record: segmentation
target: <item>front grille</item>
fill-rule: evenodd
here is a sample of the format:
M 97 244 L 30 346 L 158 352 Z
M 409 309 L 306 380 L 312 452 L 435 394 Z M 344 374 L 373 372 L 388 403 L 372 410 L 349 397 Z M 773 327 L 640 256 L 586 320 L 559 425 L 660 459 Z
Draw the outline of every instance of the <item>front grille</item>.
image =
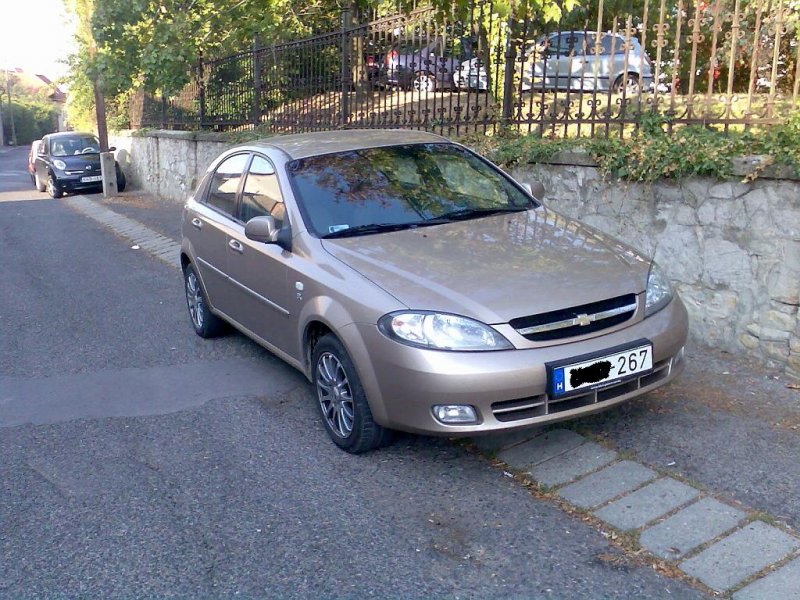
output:
M 491 409 L 494 416 L 498 421 L 505 422 L 515 421 L 538 417 L 542 417 L 610 401 L 628 393 L 633 392 L 653 384 L 667 377 L 671 371 L 671 365 L 670 360 L 665 360 L 655 364 L 653 370 L 637 378 L 602 388 L 588 391 L 583 394 L 562 399 L 551 399 L 546 394 L 522 399 L 492 403 Z M 674 358 L 676 366 L 679 357 Z
M 514 319 L 508 323 L 527 339 L 533 341 L 549 341 L 587 334 L 603 330 L 625 322 L 634 315 L 636 308 L 636 294 L 628 294 L 614 298 L 573 307 Z

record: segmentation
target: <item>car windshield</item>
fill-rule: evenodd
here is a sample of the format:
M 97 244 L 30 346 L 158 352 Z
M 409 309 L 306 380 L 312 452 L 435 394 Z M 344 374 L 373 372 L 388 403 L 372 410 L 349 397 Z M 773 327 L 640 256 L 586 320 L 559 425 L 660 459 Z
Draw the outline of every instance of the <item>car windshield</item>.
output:
M 536 206 L 532 199 L 495 168 L 470 151 L 451 144 L 436 143 L 405 145 L 366 149 L 319 156 L 293 161 L 289 164 L 289 171 L 295 191 L 311 231 L 320 237 L 342 237 L 436 224 L 479 217 L 499 212 L 525 210 Z
M 87 135 L 62 136 L 51 140 L 51 155 L 55 157 L 60 157 L 93 153 L 99 153 L 99 141 L 95 136 Z

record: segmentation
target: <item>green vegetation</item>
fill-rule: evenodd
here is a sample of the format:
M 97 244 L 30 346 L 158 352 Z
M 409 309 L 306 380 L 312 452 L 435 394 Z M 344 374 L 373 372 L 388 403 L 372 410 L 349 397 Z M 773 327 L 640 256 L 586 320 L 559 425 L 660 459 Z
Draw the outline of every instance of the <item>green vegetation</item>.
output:
M 18 145 L 26 145 L 57 129 L 58 107 L 52 103 L 44 100 L 25 98 L 15 98 L 12 104 L 14 123 Z M 7 102 L 3 103 L 3 118 L 4 132 L 7 138 L 10 138 L 11 126 Z
M 749 130 L 724 132 L 716 129 L 690 126 L 676 128 L 671 135 L 667 133 L 668 119 L 656 114 L 647 114 L 642 117 L 638 131 L 631 138 L 593 138 L 551 139 L 511 134 L 493 138 L 469 138 L 464 141 L 497 163 L 505 167 L 528 163 L 545 162 L 560 151 L 569 150 L 586 153 L 595 161 L 603 174 L 632 181 L 650 182 L 663 178 L 681 178 L 696 175 L 723 178 L 733 177 L 732 159 L 743 156 L 760 155 L 767 156 L 767 163 L 789 167 L 796 175 L 800 175 L 800 109 L 794 111 L 784 124 Z M 753 172 L 750 177 L 757 177 L 759 172 Z

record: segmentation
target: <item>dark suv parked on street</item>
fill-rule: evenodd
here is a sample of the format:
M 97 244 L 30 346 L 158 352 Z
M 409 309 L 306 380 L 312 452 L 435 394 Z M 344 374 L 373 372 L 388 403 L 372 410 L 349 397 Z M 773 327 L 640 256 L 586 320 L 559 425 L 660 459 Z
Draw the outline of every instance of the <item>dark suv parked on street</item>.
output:
M 34 184 L 39 192 L 47 190 L 52 198 L 59 198 L 65 193 L 85 191 L 95 191 L 102 186 L 100 159 L 100 146 L 97 137 L 89 133 L 64 132 L 44 136 L 38 149 L 34 165 Z M 115 162 L 118 191 L 124 191 L 126 179 L 118 163 Z M 116 150 L 112 146 L 111 151 Z

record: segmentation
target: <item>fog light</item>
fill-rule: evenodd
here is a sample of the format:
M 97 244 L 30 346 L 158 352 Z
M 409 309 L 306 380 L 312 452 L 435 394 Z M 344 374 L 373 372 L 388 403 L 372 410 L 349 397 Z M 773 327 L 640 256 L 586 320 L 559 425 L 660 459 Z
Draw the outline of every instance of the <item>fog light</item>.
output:
M 466 424 L 477 423 L 477 415 L 474 407 L 467 405 L 437 405 L 433 407 L 433 413 L 437 420 L 445 424 Z

